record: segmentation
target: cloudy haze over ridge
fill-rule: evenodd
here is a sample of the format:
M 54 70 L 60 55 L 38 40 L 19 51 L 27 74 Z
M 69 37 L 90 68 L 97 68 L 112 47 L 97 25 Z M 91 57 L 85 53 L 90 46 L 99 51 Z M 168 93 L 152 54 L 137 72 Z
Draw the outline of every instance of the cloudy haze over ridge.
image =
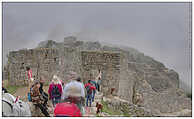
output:
M 168 68 L 173 69 L 179 73 L 180 80 L 186 83 L 187 91 L 191 91 L 191 70 L 189 42 L 189 3 L 3 3 L 3 60 L 6 60 L 5 56 L 8 51 L 21 49 L 24 48 L 33 48 L 37 46 L 40 41 L 49 40 L 62 41 L 65 36 L 75 35 L 80 40 L 86 40 L 103 42 L 132 47 L 147 55 L 152 57 L 156 60 L 161 62 Z

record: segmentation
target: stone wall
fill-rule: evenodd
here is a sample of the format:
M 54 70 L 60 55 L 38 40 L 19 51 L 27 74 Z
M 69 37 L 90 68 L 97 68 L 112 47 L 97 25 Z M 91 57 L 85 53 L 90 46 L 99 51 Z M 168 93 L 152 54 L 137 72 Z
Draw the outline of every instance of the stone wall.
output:
M 8 66 L 7 66 L 9 74 L 9 84 L 12 85 L 20 85 L 25 84 L 24 80 L 27 78 L 25 74 L 26 74 L 26 66 L 29 66 L 32 70 L 33 77 L 36 79 L 40 79 L 40 75 L 45 74 L 48 76 L 47 79 L 50 80 L 53 74 L 54 74 L 57 72 L 59 64 L 59 61 L 58 50 L 49 48 L 39 48 L 41 49 L 36 49 L 24 50 L 14 51 L 9 53 L 8 62 Z
M 131 103 L 125 100 L 121 99 L 117 97 L 108 98 L 104 97 L 103 96 L 103 101 L 107 104 L 108 108 L 112 108 L 111 109 L 121 113 L 122 114 L 127 115 L 125 116 L 136 117 L 148 117 L 155 116 L 157 115 L 153 115 L 151 111 L 147 109 L 146 109 L 143 107 L 138 107 L 138 106 Z
M 109 52 L 97 51 L 83 51 L 81 52 L 82 64 L 82 77 L 85 81 L 86 82 L 90 79 L 95 79 L 98 74 L 98 72 L 99 68 L 102 72 L 102 86 L 101 84 L 102 90 L 105 95 L 110 94 L 111 88 L 115 88 L 115 91 L 112 93 L 116 95 L 118 91 L 119 87 L 120 71 L 121 58 L 120 53 Z
M 74 71 L 78 73 L 80 75 L 84 82 L 86 82 L 90 79 L 96 77 L 98 73 L 99 68 L 102 72 L 102 89 L 105 93 L 110 93 L 110 88 L 115 88 L 114 94 L 117 94 L 118 90 L 120 75 L 120 64 L 121 60 L 120 57 L 120 53 L 109 52 L 95 51 L 83 51 L 79 49 L 68 47 L 64 47 L 64 49 L 42 48 L 26 50 L 22 50 L 10 52 L 9 57 L 8 65 L 8 69 L 6 73 L 9 72 L 9 78 L 10 85 L 21 85 L 26 83 L 24 81 L 26 78 L 25 74 L 26 70 L 26 66 L 28 66 L 32 69 L 33 77 L 35 77 L 35 79 L 39 79 L 42 74 L 46 75 L 49 82 L 51 80 L 53 75 L 56 74 L 62 79 L 66 82 L 67 77 L 66 77 L 69 71 Z

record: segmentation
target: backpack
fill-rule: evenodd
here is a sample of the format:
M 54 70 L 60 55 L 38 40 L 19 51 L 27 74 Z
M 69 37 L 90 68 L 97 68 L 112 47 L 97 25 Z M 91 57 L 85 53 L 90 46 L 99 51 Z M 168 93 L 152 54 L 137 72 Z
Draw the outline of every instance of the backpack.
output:
M 26 102 L 22 102 L 24 101 L 18 100 L 16 102 L 16 98 L 12 95 L 8 93 L 6 93 L 1 96 L 3 96 L 2 101 L 2 116 L 7 117 L 7 116 L 12 117 L 20 117 L 27 116 L 31 116 L 30 108 L 28 103 Z
M 61 95 L 58 87 L 56 86 L 58 85 L 54 85 L 51 92 L 51 96 L 54 98 L 60 97 Z
M 76 104 L 67 102 L 63 102 L 65 103 L 60 103 L 56 104 L 56 106 L 54 110 L 54 116 L 57 117 L 81 117 L 82 115 L 80 110 L 77 106 Z
M 30 92 L 26 95 L 28 95 L 28 101 L 31 102 L 32 100 Z
M 91 85 L 88 85 L 86 88 L 87 95 L 88 94 L 92 94 Z
M 30 90 L 30 94 L 28 98 L 28 100 L 31 100 L 31 102 L 36 103 L 42 104 L 44 101 L 44 99 L 42 95 L 40 94 L 39 89 L 35 88 L 34 85 L 33 85 Z

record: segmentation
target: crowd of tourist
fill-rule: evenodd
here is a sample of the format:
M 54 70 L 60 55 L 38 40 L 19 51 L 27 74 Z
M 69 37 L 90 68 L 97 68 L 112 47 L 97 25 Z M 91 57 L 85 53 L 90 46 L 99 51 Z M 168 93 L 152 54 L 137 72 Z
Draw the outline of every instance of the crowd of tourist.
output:
M 99 69 L 99 73 L 98 73 L 96 78 L 88 80 L 86 84 L 84 84 L 82 79 L 78 75 L 76 72 L 71 71 L 68 75 L 68 79 L 65 80 L 67 81 L 61 80 L 60 80 L 59 76 L 55 75 L 53 77 L 51 83 L 50 81 L 48 92 L 43 90 L 43 86 L 46 79 L 42 75 L 39 81 L 33 80 L 29 81 L 29 87 L 30 87 L 28 95 L 28 100 L 32 102 L 34 105 L 38 107 L 45 116 L 50 116 L 48 112 L 48 100 L 52 100 L 52 106 L 54 109 L 54 116 L 80 116 L 84 115 L 85 111 L 84 106 L 88 106 L 91 107 L 92 103 L 93 102 L 94 102 L 96 92 L 101 90 L 100 89 L 101 77 L 101 72 Z M 28 75 L 29 79 L 31 79 L 30 75 Z M 30 71 L 31 72 L 29 68 L 27 71 L 29 72 Z M 30 73 L 26 73 L 29 74 L 31 74 Z

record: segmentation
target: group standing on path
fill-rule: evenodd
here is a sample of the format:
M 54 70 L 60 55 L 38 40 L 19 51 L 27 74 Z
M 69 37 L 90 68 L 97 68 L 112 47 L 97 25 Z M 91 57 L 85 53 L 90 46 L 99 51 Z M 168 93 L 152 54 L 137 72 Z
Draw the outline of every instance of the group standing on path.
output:
M 40 81 L 35 81 L 32 86 L 31 81 L 29 81 L 30 89 L 29 93 L 30 95 L 29 101 L 31 101 L 34 105 L 38 107 L 45 116 L 49 116 L 48 111 L 48 106 L 47 104 L 48 100 L 52 100 L 52 105 L 54 109 L 54 116 L 82 116 L 85 114 L 85 110 L 84 106 L 90 106 L 91 108 L 91 105 L 95 98 L 96 90 L 100 91 L 101 77 L 101 72 L 99 69 L 99 73 L 96 79 L 87 80 L 89 81 L 84 85 L 82 81 L 81 77 L 79 77 L 77 73 L 72 71 L 68 73 L 68 83 L 64 84 L 64 83 L 58 76 L 54 75 L 52 80 L 49 86 L 48 93 L 47 95 L 47 93 L 43 91 L 43 86 L 45 79 L 42 75 Z

